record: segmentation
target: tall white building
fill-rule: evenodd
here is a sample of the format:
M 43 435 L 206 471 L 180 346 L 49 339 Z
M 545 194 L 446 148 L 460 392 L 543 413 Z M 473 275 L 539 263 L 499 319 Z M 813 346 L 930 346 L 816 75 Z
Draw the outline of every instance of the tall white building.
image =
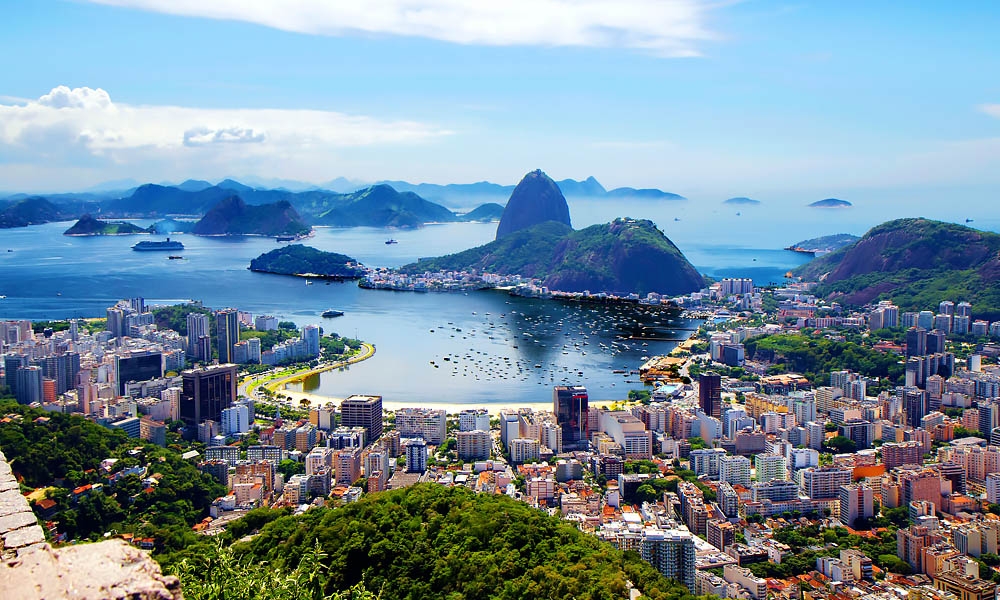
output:
M 873 490 L 870 486 L 857 484 L 841 485 L 839 492 L 840 520 L 846 527 L 854 527 L 855 521 L 859 518 L 870 518 L 874 516 L 874 501 Z
M 422 473 L 426 471 L 428 454 L 426 441 L 419 438 L 414 438 L 406 441 L 404 445 L 405 449 L 405 455 L 406 471 L 412 473 Z
M 249 407 L 245 404 L 238 404 L 226 409 L 221 410 L 221 429 L 223 434 L 227 436 L 248 432 L 250 428 L 250 414 Z
M 395 427 L 402 437 L 418 437 L 422 438 L 432 445 L 439 445 L 445 441 L 447 427 L 446 412 L 442 409 L 414 408 L 400 408 L 395 413 Z
M 751 463 L 750 459 L 744 456 L 724 456 L 719 459 L 719 479 L 732 485 L 740 485 L 749 488 L 751 481 Z
M 756 481 L 761 482 L 766 482 L 776 480 L 787 480 L 787 462 L 784 456 L 768 454 L 759 454 L 755 456 L 754 462 L 756 474 Z
M 486 409 L 464 409 L 459 414 L 459 431 L 467 432 L 472 431 L 490 431 L 490 415 Z
M 705 475 L 712 479 L 719 478 L 720 472 L 720 459 L 726 455 L 726 450 L 719 448 L 703 448 L 705 449 L 692 450 L 689 455 L 690 468 L 697 475 Z

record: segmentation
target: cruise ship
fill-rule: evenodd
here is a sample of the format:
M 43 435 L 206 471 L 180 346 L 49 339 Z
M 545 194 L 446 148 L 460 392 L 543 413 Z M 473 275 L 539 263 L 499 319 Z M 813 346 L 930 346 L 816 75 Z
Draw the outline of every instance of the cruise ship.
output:
M 168 238 L 164 241 L 142 241 L 132 246 L 132 249 L 136 251 L 169 251 L 184 250 L 184 245 L 180 242 L 171 240 Z

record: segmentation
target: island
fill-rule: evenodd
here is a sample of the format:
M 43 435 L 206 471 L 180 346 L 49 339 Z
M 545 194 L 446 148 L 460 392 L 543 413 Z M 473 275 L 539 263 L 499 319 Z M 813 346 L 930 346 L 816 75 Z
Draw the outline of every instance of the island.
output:
M 315 224 L 339 227 L 354 227 L 358 226 L 381 227 L 414 228 L 430 223 L 452 222 L 457 220 L 455 214 L 442 206 L 426 200 L 412 192 L 398 192 L 389 185 L 381 184 L 341 196 L 329 202 L 329 208 L 319 213 L 315 220 Z
M 785 250 L 817 256 L 836 251 L 857 242 L 860 238 L 851 234 L 833 234 L 835 235 L 824 236 L 801 241 L 786 247 Z
M 747 197 L 733 197 L 728 199 L 723 202 L 724 204 L 733 205 L 759 205 L 762 203 L 758 200 Z
M 252 260 L 249 267 L 250 271 L 259 272 L 338 280 L 358 279 L 364 276 L 367 271 L 357 260 L 346 255 L 323 251 L 299 244 L 294 244 L 279 248 L 263 254 Z
M 64 211 L 45 198 L 37 197 L 29 197 L 9 204 L 0 208 L 0 229 L 22 227 L 65 219 L 69 216 Z
M 86 236 L 102 236 L 125 235 L 147 234 L 155 232 L 153 227 L 143 228 L 131 223 L 123 221 L 103 221 L 95 218 L 89 214 L 85 214 L 72 226 L 64 232 L 64 235 L 81 237 Z
M 288 201 L 284 200 L 272 204 L 248 205 L 238 195 L 232 195 L 216 204 L 194 226 L 191 232 L 197 235 L 220 236 L 228 235 L 297 236 L 306 235 L 312 231 Z
M 822 200 L 816 201 L 808 205 L 810 208 L 823 208 L 827 209 L 848 208 L 854 205 L 850 202 L 845 200 L 833 198 L 828 198 Z

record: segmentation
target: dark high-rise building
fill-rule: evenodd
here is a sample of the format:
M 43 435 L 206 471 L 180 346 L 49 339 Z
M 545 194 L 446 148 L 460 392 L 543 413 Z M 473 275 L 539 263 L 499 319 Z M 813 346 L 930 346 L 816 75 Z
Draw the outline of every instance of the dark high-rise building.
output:
M 371 444 L 381 437 L 383 430 L 382 396 L 367 396 L 351 395 L 341 403 L 341 425 L 345 427 L 364 427 L 366 432 L 366 444 Z
M 38 366 L 25 366 L 17 368 L 16 375 L 16 388 L 15 397 L 18 403 L 23 404 L 31 404 L 35 402 L 41 402 L 43 399 L 43 377 L 42 368 Z
M 219 362 L 223 364 L 234 362 L 234 346 L 239 340 L 239 327 L 238 310 L 229 308 L 216 312 L 217 326 L 218 354 Z
M 189 426 L 197 425 L 207 420 L 221 422 L 223 410 L 231 407 L 237 398 L 237 366 L 230 364 L 209 366 L 204 368 L 182 371 L 182 391 L 180 401 L 180 417 Z
M 27 355 L 13 354 L 8 354 L 4 356 L 4 368 L 6 384 L 12 394 L 17 395 L 17 373 L 18 369 L 29 365 L 29 359 Z
M 904 411 L 907 419 L 907 424 L 913 427 L 919 427 L 922 418 L 927 414 L 928 396 L 925 391 L 914 387 L 907 387 L 902 390 Z
M 906 331 L 906 357 L 921 356 L 927 354 L 927 330 L 921 327 L 912 327 Z
M 946 335 L 944 331 L 938 329 L 934 329 L 927 333 L 926 340 L 926 353 L 928 354 L 941 353 L 946 352 Z
M 702 373 L 699 377 L 699 404 L 703 412 L 707 415 L 721 419 L 721 376 L 714 373 Z
M 582 386 L 554 386 L 553 391 L 553 411 L 562 430 L 563 447 L 567 450 L 578 449 L 586 449 L 589 442 L 590 433 L 589 426 L 589 398 L 586 388 Z
M 162 358 L 162 352 L 150 352 L 142 354 L 136 354 L 126 357 L 116 357 L 116 380 L 118 384 L 118 395 L 124 395 L 126 383 L 144 381 L 163 377 Z

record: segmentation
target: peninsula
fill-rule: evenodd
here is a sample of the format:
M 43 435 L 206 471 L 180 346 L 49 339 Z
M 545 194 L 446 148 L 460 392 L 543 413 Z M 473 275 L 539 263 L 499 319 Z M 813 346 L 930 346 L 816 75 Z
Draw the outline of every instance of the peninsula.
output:
M 67 236 L 75 236 L 79 237 L 86 236 L 123 235 L 148 234 L 154 232 L 154 227 L 142 228 L 132 223 L 121 221 L 114 221 L 114 222 L 98 220 L 89 214 L 85 214 L 72 226 L 63 233 Z

